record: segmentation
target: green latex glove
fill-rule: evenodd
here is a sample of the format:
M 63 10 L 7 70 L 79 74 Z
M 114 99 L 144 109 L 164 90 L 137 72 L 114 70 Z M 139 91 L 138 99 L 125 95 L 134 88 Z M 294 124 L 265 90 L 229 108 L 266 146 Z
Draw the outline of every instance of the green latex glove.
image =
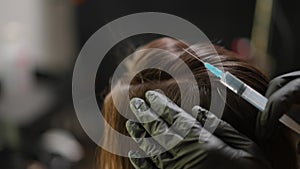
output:
M 288 113 L 292 109 L 293 105 L 300 104 L 300 71 L 289 73 L 278 77 L 272 80 L 270 83 L 265 96 L 269 99 L 264 112 L 260 112 L 257 121 L 257 127 L 256 131 L 258 139 L 264 142 L 270 138 L 273 134 L 277 127 L 278 127 L 279 119 L 284 113 Z M 294 119 L 300 123 L 300 118 L 299 110 L 293 110 L 299 114 L 299 115 L 295 114 L 291 114 L 291 116 L 295 116 Z
M 126 128 L 131 136 L 140 147 L 141 151 L 133 152 L 129 152 L 130 161 L 136 169 L 156 168 L 171 169 L 180 169 L 184 168 L 193 169 L 247 169 L 269 169 L 270 167 L 267 161 L 266 161 L 257 145 L 248 138 L 240 133 L 227 123 L 219 119 L 210 112 L 196 105 L 192 110 L 192 114 L 196 114 L 197 120 L 191 115 L 183 110 L 162 94 L 155 91 L 147 91 L 146 98 L 151 108 L 140 98 L 133 98 L 131 101 L 131 109 L 141 123 L 139 123 L 128 120 L 126 124 Z M 203 124 L 207 120 L 211 120 L 210 127 L 218 126 L 213 134 L 207 140 L 208 131 L 202 128 Z M 153 139 L 143 139 L 151 135 Z M 144 157 L 145 153 L 151 157 L 139 158 Z M 184 133 L 189 128 L 191 128 L 188 133 Z M 179 141 L 177 145 L 173 143 Z M 164 152 L 164 149 L 169 151 Z M 163 152 L 159 154 L 158 152 Z

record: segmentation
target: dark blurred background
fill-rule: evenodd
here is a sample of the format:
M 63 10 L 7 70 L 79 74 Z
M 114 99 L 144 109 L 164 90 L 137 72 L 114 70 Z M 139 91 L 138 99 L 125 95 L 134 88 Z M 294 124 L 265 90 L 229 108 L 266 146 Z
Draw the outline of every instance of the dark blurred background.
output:
M 209 38 L 212 42 L 221 45 L 238 53 L 240 57 L 252 63 L 264 71 L 271 78 L 280 74 L 300 69 L 300 58 L 296 50 L 300 47 L 296 40 L 300 38 L 300 0 L 262 0 L 258 1 L 250 0 L 200 0 L 196 2 L 182 1 L 132 1 L 112 0 L 108 1 L 94 0 L 28 0 L 24 1 L 10 0 L 2 0 L 0 4 L 0 169 L 17 169 L 21 168 L 32 169 L 79 169 L 94 168 L 96 159 L 96 144 L 91 141 L 81 128 L 74 111 L 72 100 L 72 75 L 73 67 L 80 50 L 89 37 L 104 25 L 122 16 L 139 12 L 163 12 L 179 16 L 198 26 Z M 138 46 L 144 44 L 162 35 L 141 35 L 125 39 L 113 48 L 106 56 L 99 69 L 96 81 L 96 93 L 100 105 L 108 85 L 109 79 L 118 63 Z M 118 32 L 111 32 L 112 37 Z

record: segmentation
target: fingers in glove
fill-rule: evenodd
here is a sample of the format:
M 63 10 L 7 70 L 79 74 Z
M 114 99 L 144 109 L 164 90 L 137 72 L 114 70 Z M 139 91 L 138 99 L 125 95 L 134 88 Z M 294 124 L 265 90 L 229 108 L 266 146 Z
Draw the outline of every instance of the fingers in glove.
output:
M 197 120 L 201 121 L 203 125 L 205 131 L 205 127 L 204 123 L 210 122 L 208 127 L 215 128 L 215 130 L 211 139 L 215 136 L 226 144 L 222 149 L 217 151 L 217 152 L 221 154 L 220 152 L 224 153 L 224 157 L 228 157 L 231 159 L 237 158 L 249 168 L 260 168 L 256 166 L 262 166 L 262 168 L 270 168 L 269 164 L 263 155 L 259 147 L 250 139 L 246 136 L 239 132 L 228 123 L 219 118 L 211 112 L 199 106 L 194 106 L 193 111 L 198 113 Z M 254 155 L 256 160 L 257 159 L 254 163 L 253 158 Z
M 132 111 L 140 122 L 141 122 L 142 127 L 151 135 L 154 140 L 164 148 L 168 150 L 172 148 L 179 142 L 183 139 L 182 137 L 171 128 L 170 128 L 168 124 L 155 113 L 151 107 L 150 109 L 143 99 L 137 98 L 132 98 L 130 102 L 130 106 Z M 142 109 L 140 108 L 143 107 Z
M 129 134 L 142 150 L 149 156 L 157 155 L 162 153 L 166 151 L 167 150 L 158 143 L 151 137 L 148 137 L 149 135 L 142 125 L 138 123 L 128 120 L 126 123 L 126 128 Z
M 171 128 L 173 130 L 181 136 L 184 137 L 195 124 L 196 123 L 196 119 L 190 114 L 186 112 L 164 95 L 158 92 L 154 91 L 147 91 L 145 95 L 146 95 L 147 102 L 150 104 L 152 110 L 164 120 Z
M 211 112 L 199 106 L 194 106 L 192 111 L 196 113 L 198 113 L 197 120 L 199 120 L 204 127 L 215 128 L 215 129 L 214 133 L 211 133 L 220 139 L 233 148 L 243 150 L 251 154 L 257 154 L 261 153 L 259 149 L 255 143 L 246 136 L 239 132 L 229 124 L 226 122 L 220 119 L 215 115 Z M 209 126 L 204 125 L 208 122 Z
M 297 103 L 297 100 L 299 103 L 300 98 L 299 94 L 300 90 L 300 81 L 299 83 L 300 75 L 300 71 L 297 71 L 280 76 L 272 80 L 269 85 L 266 95 L 269 99 L 269 100 L 264 111 L 259 113 L 257 123 L 256 131 L 257 137 L 261 140 L 259 141 L 264 141 L 271 137 L 276 128 L 278 124 L 278 119 L 292 107 L 292 105 Z
M 150 158 L 146 158 L 144 153 L 139 151 L 129 151 L 128 155 L 131 163 L 134 167 L 136 169 L 158 169 L 155 164 L 154 164 Z
M 293 80 L 286 84 L 286 85 L 279 89 L 275 92 L 269 97 L 269 105 L 267 105 L 267 108 L 271 108 L 275 110 L 271 110 L 272 112 L 284 111 L 288 111 L 292 104 L 300 104 L 300 78 Z
M 168 151 L 151 137 L 148 137 L 149 135 L 142 125 L 138 123 L 128 120 L 126 123 L 126 127 L 128 132 L 130 135 L 139 146 L 140 149 L 145 153 L 144 158 L 146 155 L 150 157 L 146 158 L 151 160 L 155 166 L 159 167 L 162 166 L 165 161 L 167 161 L 173 157 L 173 156 L 170 151 Z M 132 157 L 135 155 L 139 155 L 139 156 L 136 157 L 142 157 L 141 155 L 144 155 L 140 152 L 131 152 L 130 157 Z M 142 162 L 142 160 L 135 159 L 130 161 L 135 162 L 135 164 L 138 164 L 138 162 Z M 147 160 L 147 165 L 151 161 Z
M 265 110 L 262 114 L 260 118 L 261 127 L 266 129 L 265 130 L 269 133 L 264 133 L 270 135 L 278 122 L 278 119 L 285 113 L 289 112 L 293 104 L 300 104 L 300 78 L 293 80 L 281 88 L 279 89 L 270 96 L 268 103 Z
M 282 75 L 278 77 L 277 77 L 270 81 L 266 94 L 266 97 L 269 97 L 275 92 L 279 89 L 281 88 L 289 82 L 295 79 L 300 78 L 300 71 L 295 71 L 297 72 L 293 72 L 286 74 Z

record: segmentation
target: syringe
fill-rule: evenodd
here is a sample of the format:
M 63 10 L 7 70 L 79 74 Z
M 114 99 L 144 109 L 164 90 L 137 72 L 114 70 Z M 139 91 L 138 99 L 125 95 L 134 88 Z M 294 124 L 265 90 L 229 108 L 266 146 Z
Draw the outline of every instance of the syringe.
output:
M 243 98 L 251 104 L 261 111 L 265 110 L 268 99 L 262 95 L 242 81 L 230 73 L 228 71 L 224 72 L 209 63 L 203 61 L 194 55 L 190 52 L 184 49 L 185 51 L 204 64 L 205 68 L 206 68 L 212 73 L 220 79 L 221 83 L 225 85 L 228 88 Z M 282 123 L 300 135 L 300 124 L 298 123 L 293 119 L 289 116 L 285 114 L 283 114 L 283 116 L 278 120 Z
M 245 83 L 229 72 L 228 71 L 224 72 L 214 66 L 209 63 L 204 62 L 204 66 L 212 73 L 219 78 L 220 78 L 221 83 L 225 85 L 228 88 L 243 98 L 251 104 L 257 108 L 261 111 L 265 111 L 264 110 L 268 101 L 268 99 L 249 86 Z
M 205 67 L 216 76 L 220 78 L 221 83 L 243 98 L 261 111 L 264 111 L 267 103 L 268 99 L 243 82 L 239 79 L 227 71 L 228 72 L 223 72 L 219 69 L 209 63 L 203 62 Z M 283 116 L 278 120 L 282 123 L 297 133 L 300 134 L 300 124 L 295 121 L 289 116 L 285 114 L 283 114 Z
M 249 86 L 245 83 L 233 75 L 229 72 L 228 71 L 224 72 L 209 63 L 203 61 L 187 50 L 184 49 L 185 51 L 194 57 L 198 60 L 201 61 L 208 70 L 220 79 L 221 83 L 225 85 L 228 88 L 243 98 L 261 111 L 265 111 L 264 110 L 268 101 L 268 99 Z

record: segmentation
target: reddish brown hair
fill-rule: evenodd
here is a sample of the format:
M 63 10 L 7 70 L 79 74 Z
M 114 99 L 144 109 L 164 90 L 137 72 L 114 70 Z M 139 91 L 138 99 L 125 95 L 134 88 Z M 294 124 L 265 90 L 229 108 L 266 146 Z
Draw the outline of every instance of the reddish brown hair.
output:
M 259 92 L 264 94 L 266 90 L 268 82 L 267 78 L 258 70 L 249 64 L 238 59 L 234 53 L 218 46 L 213 47 L 205 44 L 200 44 L 195 48 L 197 51 L 198 57 L 202 60 L 210 63 L 217 67 L 222 67 L 236 76 Z M 192 71 L 197 81 L 201 97 L 200 104 L 203 107 L 208 109 L 210 105 L 211 95 L 211 83 L 219 83 L 217 80 L 209 81 L 210 74 L 206 70 L 202 63 L 184 51 L 183 48 L 188 48 L 188 45 L 180 41 L 169 38 L 161 38 L 150 43 L 142 47 L 144 49 L 155 48 L 163 49 L 172 53 L 180 54 L 180 57 L 177 58 L 171 55 L 170 69 L 180 69 L 182 65 L 177 61 L 180 59 L 186 63 Z M 145 91 L 153 89 L 160 89 L 171 99 L 176 103 L 180 105 L 180 94 L 177 82 L 167 73 L 157 69 L 148 69 L 139 73 L 131 82 L 129 97 L 139 97 L 144 98 Z M 242 133 L 243 133 L 255 141 L 255 127 L 257 114 L 258 110 L 248 103 L 230 91 L 227 91 L 226 104 L 222 118 Z M 113 102 L 110 94 L 107 94 L 103 107 L 104 116 L 107 122 L 116 130 L 124 135 L 128 135 L 125 126 L 126 118 L 119 114 Z M 128 159 L 128 158 L 118 156 L 110 153 L 104 150 L 101 150 L 100 159 L 100 168 L 103 169 L 107 168 L 112 169 L 128 169 L 133 168 Z M 148 57 L 151 57 L 151 53 L 144 52 L 143 54 L 135 56 L 135 59 L 128 63 L 128 73 L 134 72 L 134 69 L 138 66 L 144 66 L 148 64 L 147 61 Z M 118 140 L 113 140 L 108 132 L 106 130 L 104 138 L 104 143 L 109 144 Z M 183 74 L 180 83 L 189 83 Z M 124 107 L 124 111 L 130 112 L 130 109 Z M 193 99 L 193 95 L 188 98 L 182 98 L 185 99 Z M 123 90 L 119 88 L 115 88 L 112 90 Z M 125 105 L 129 103 L 120 103 Z M 191 88 L 187 90 L 195 90 Z M 190 91 L 182 91 L 186 93 Z

